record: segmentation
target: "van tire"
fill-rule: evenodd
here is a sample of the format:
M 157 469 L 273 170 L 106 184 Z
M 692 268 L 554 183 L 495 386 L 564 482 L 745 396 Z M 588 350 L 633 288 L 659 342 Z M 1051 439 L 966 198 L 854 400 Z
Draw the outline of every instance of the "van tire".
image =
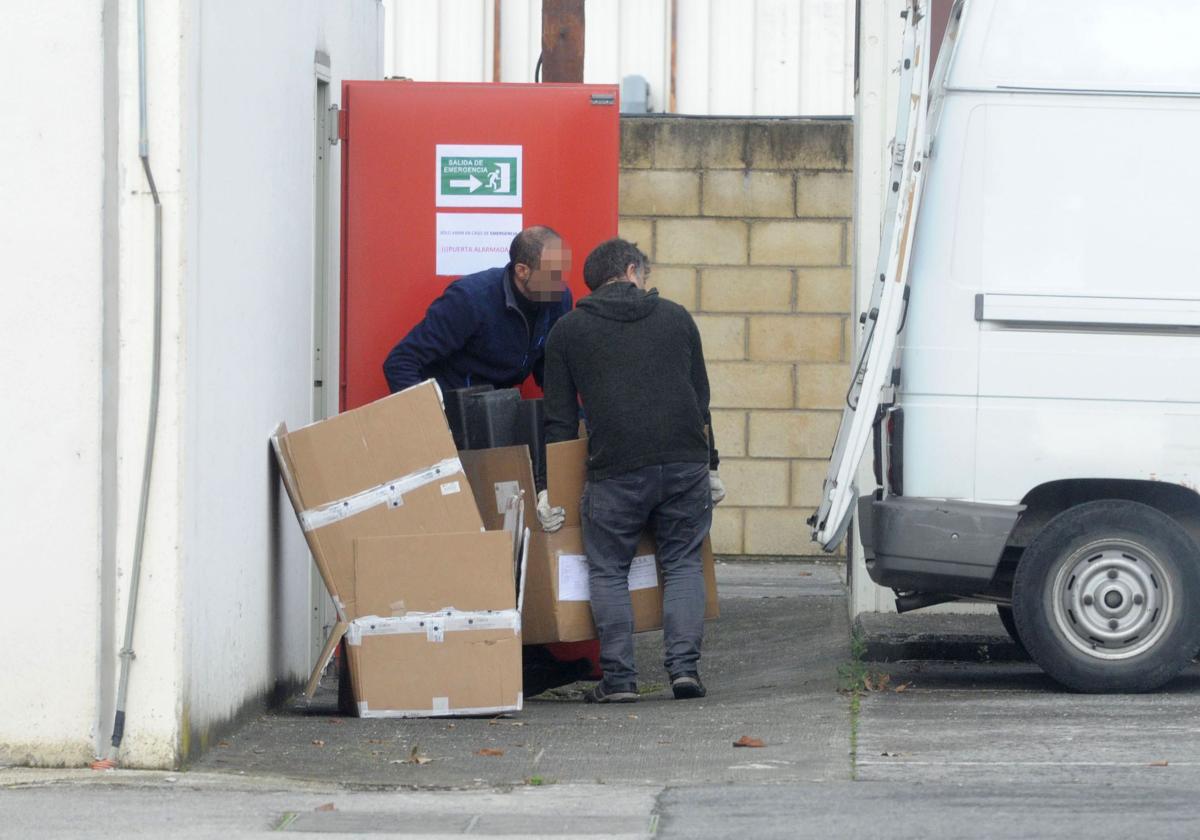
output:
M 1016 570 L 1011 600 L 1017 633 L 1032 658 L 1052 678 L 1071 689 L 1083 692 L 1143 692 L 1156 690 L 1178 674 L 1200 647 L 1200 547 L 1174 520 L 1152 507 L 1120 499 L 1083 503 L 1054 517 L 1025 550 Z
M 1021 658 L 1029 658 L 1028 653 L 1022 641 L 1013 616 L 1013 609 L 1009 606 L 997 605 L 997 612 L 1000 620 L 1005 630 L 1016 647 Z

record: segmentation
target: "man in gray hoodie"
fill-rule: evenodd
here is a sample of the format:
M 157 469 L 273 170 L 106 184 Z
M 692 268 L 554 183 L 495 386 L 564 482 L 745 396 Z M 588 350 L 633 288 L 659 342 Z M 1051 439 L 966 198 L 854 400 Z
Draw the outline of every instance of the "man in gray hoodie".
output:
M 711 526 L 712 506 L 725 497 L 717 471 L 718 453 L 712 441 L 708 381 L 698 329 L 686 309 L 644 288 L 650 270 L 646 256 L 632 243 L 615 238 L 599 245 L 584 262 L 584 280 L 592 292 L 553 327 L 546 345 L 544 406 L 547 444 L 577 438 L 580 402 L 588 429 L 588 474 L 581 506 L 583 538 L 588 559 L 591 606 L 600 641 L 603 678 L 584 698 L 590 702 L 631 702 L 638 699 L 633 641 L 633 616 L 627 577 L 640 534 L 649 525 L 655 537 L 663 579 L 665 663 L 676 699 L 703 697 L 706 693 L 698 672 L 706 598 L 700 548 Z M 538 517 L 546 530 L 557 530 L 563 519 L 539 493 Z

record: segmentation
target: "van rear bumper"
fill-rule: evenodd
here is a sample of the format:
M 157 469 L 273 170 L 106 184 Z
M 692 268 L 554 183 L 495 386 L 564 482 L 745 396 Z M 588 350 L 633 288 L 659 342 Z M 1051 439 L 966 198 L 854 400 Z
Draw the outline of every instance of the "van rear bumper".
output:
M 863 495 L 858 502 L 859 531 L 867 560 L 868 574 L 878 584 L 904 591 L 970 594 L 984 591 L 993 578 L 1009 537 L 1024 505 L 1009 506 L 897 496 L 884 499 Z

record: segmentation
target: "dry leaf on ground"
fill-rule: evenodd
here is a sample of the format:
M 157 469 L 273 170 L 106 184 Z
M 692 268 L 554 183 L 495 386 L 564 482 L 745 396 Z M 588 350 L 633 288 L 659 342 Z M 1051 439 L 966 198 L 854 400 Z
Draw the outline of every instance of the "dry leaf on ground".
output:
M 1165 760 L 1155 761 L 1150 763 L 1149 767 L 1164 767 L 1169 766 L 1169 762 Z
M 328 812 L 337 810 L 333 802 L 328 802 L 317 807 L 313 810 L 320 812 Z
M 901 693 L 907 690 L 912 684 L 907 682 L 896 686 L 893 690 L 897 693 Z
M 311 743 L 315 746 L 320 747 L 325 746 L 325 741 L 320 739 L 313 739 Z
M 733 743 L 733 747 L 762 748 L 766 746 L 765 742 L 760 739 L 747 736 L 743 736 Z
M 885 690 L 890 680 L 890 675 L 880 673 L 872 674 L 868 673 L 864 678 L 863 683 L 864 687 L 869 691 L 875 692 Z
M 481 756 L 503 756 L 505 751 L 491 748 L 483 748 L 478 750 L 477 750 L 475 754 Z

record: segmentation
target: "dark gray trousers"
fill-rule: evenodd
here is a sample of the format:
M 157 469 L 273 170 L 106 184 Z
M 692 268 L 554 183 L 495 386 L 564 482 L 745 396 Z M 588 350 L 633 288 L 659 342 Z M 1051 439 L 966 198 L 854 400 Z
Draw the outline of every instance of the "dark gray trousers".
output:
M 636 685 L 633 637 L 633 615 L 628 583 L 630 567 L 641 534 L 648 524 L 657 541 L 657 555 L 662 576 L 665 667 L 671 677 L 698 672 L 706 598 L 700 548 L 711 527 L 712 507 L 707 464 L 671 463 L 645 467 L 585 485 L 581 508 L 583 540 L 588 559 L 591 607 L 600 641 L 600 661 L 607 690 L 622 690 Z

